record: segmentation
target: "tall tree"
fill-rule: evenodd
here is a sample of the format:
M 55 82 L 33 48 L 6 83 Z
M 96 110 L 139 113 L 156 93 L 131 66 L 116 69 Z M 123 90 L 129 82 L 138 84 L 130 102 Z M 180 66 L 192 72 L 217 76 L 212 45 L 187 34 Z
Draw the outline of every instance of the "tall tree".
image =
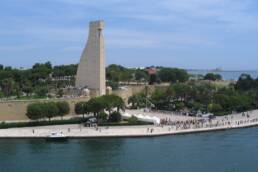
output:
M 244 91 L 249 90 L 254 88 L 255 82 L 252 77 L 248 74 L 242 74 L 238 80 L 236 84 L 236 89 L 242 90 Z
M 56 105 L 58 109 L 58 116 L 61 116 L 63 120 L 63 118 L 64 116 L 68 114 L 69 114 L 70 110 L 70 106 L 69 106 L 68 102 L 64 101 L 59 101 L 61 102 L 56 102 Z
M 44 111 L 41 103 L 34 103 L 29 105 L 28 105 L 27 109 L 27 113 L 26 114 L 29 119 L 34 120 L 38 120 L 44 117 Z
M 174 83 L 179 82 L 184 82 L 188 80 L 189 76 L 187 72 L 188 71 L 182 70 L 184 69 L 170 68 L 161 68 L 159 72 L 158 71 L 158 75 L 161 80 L 161 81 L 166 82 L 170 82 Z
M 57 106 L 54 102 L 50 102 L 48 103 L 44 103 L 41 105 L 43 109 L 44 115 L 46 117 L 49 119 L 50 122 L 52 120 L 50 119 L 56 116 L 58 116 L 59 110 Z
M 7 97 L 11 96 L 11 95 L 13 92 L 15 87 L 15 83 L 13 79 L 12 78 L 8 78 L 3 80 L 2 80 L 1 84 L 1 88 L 5 96 Z

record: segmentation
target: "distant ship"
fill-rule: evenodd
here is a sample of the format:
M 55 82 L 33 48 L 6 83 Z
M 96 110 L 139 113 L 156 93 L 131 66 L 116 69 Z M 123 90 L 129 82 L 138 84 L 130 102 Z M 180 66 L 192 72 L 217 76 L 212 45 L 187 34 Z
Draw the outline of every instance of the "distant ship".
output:
M 214 69 L 210 70 L 213 72 L 222 72 L 223 70 L 223 68 L 222 67 L 219 67 Z

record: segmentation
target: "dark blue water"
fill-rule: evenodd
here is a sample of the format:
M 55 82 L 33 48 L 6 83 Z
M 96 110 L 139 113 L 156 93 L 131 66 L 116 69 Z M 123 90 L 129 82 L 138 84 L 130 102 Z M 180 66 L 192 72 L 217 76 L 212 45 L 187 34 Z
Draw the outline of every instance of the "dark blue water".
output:
M 252 128 L 248 129 L 243 129 L 221 132 L 186 135 L 149 138 L 139 138 L 89 140 L 71 140 L 66 143 L 49 143 L 42 140 L 0 140 L 0 171 L 3 172 L 173 172 L 243 172 L 258 171 L 258 128 Z
M 223 78 L 225 80 L 238 80 L 242 73 L 243 74 L 247 74 L 251 75 L 255 80 L 258 76 L 258 71 L 217 71 L 213 72 L 215 71 L 203 70 L 189 70 L 187 71 L 191 74 L 198 75 L 206 75 L 208 73 L 213 73 L 220 74 Z

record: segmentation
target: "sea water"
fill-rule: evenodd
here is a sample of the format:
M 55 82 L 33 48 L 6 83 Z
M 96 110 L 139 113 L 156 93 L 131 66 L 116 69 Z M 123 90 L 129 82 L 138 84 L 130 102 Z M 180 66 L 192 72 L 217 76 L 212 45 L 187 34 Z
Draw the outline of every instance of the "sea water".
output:
M 230 130 L 226 131 L 174 136 L 170 136 L 149 138 L 128 138 L 106 139 L 76 139 L 61 143 L 53 142 L 47 142 L 44 140 L 21 140 L 0 140 L 0 171 L 3 172 L 241 172 L 258 171 L 258 127 L 254 128 Z
M 258 76 L 258 71 L 217 71 L 201 70 L 189 70 L 187 71 L 191 74 L 198 75 L 206 75 L 208 73 L 213 73 L 220 74 L 223 78 L 225 80 L 236 80 L 234 81 L 238 80 L 242 73 L 243 74 L 248 74 L 254 78 L 255 80 Z

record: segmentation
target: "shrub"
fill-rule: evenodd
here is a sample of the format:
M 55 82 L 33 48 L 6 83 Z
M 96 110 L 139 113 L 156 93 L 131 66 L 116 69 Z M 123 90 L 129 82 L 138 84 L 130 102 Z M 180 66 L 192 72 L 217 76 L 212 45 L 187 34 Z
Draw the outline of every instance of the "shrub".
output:
M 121 114 L 118 112 L 114 112 L 110 114 L 109 121 L 112 122 L 120 122 L 122 118 Z
M 128 119 L 128 123 L 132 125 L 138 124 L 138 120 L 137 117 L 133 116 Z
M 209 73 L 204 76 L 204 80 L 216 81 L 217 80 L 222 80 L 222 76 L 218 74 L 210 73 Z
M 97 117 L 99 121 L 99 122 L 104 123 L 102 122 L 107 122 L 108 116 L 108 114 L 104 112 L 100 112 L 102 113 L 99 113 Z
M 0 123 L 0 129 L 15 128 L 29 127 L 40 126 L 58 125 L 77 124 L 80 124 L 85 122 L 89 119 L 86 118 L 84 119 L 78 118 L 74 118 L 76 119 L 60 120 L 44 121 L 39 121 L 27 122 L 11 123 L 6 123 L 4 122 Z

